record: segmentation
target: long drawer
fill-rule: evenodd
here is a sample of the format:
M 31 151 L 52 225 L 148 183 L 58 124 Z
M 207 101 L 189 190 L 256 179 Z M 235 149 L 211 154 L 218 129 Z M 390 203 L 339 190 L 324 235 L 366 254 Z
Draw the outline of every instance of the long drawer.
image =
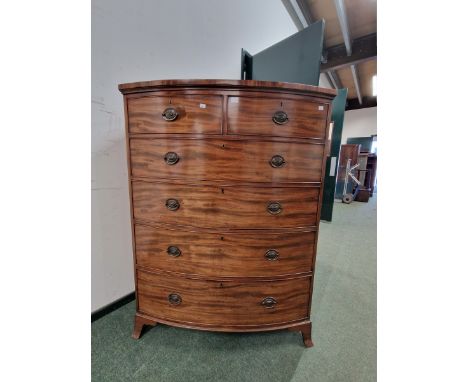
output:
M 130 140 L 131 160 L 131 171 L 133 176 L 140 177 L 152 177 L 171 179 L 227 180 L 262 182 L 317 182 L 321 181 L 322 161 L 325 146 L 321 144 L 246 140 L 234 141 L 211 139 L 206 140 L 192 139 L 143 139 L 135 138 Z
M 245 283 L 234 281 L 212 281 L 198 280 L 137 271 L 138 285 L 138 299 L 139 311 L 158 318 L 196 324 L 217 325 L 260 325 L 280 323 L 308 318 L 309 294 L 311 285 L 309 277 L 289 280 L 252 282 Z
M 327 121 L 328 105 L 319 102 L 274 98 L 229 97 L 228 106 L 228 134 L 249 135 L 278 136 L 290 137 L 309 138 L 324 140 L 327 126 Z
M 127 104 L 128 110 L 129 133 L 164 133 L 171 134 L 175 133 L 184 134 L 221 134 L 222 118 L 222 96 L 195 95 L 178 95 L 174 96 L 147 96 L 129 99 Z
M 156 228 L 149 226 L 136 224 L 135 229 L 135 239 L 136 261 L 137 265 L 149 268 L 188 274 L 196 274 L 209 277 L 252 277 L 288 275 L 311 271 L 316 232 L 272 233 L 220 233 L 190 232 L 178 230 Z
M 133 181 L 133 202 L 134 218 L 149 221 L 161 222 L 175 226 L 194 226 L 210 228 L 261 229 L 316 226 L 319 193 L 320 189 L 316 187 L 264 187 L 228 186 L 224 187 L 191 185 L 181 185 L 166 183 L 139 181 Z

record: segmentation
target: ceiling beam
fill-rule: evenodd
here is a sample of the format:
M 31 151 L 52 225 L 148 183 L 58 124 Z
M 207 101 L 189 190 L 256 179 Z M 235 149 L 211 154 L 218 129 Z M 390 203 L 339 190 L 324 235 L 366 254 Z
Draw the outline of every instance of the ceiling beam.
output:
M 345 3 L 344 5 L 344 0 L 334 0 L 337 15 L 344 41 L 345 48 L 348 56 L 352 55 L 352 47 L 350 34 L 349 30 L 347 17 Z
M 307 0 L 290 0 L 292 1 L 296 1 L 297 5 L 301 11 L 307 23 L 307 25 L 310 25 L 317 21 L 313 16 L 310 8 L 308 4 Z
M 330 75 L 329 72 L 325 72 L 323 73 L 327 79 L 328 82 L 331 88 L 335 88 L 335 87 L 332 80 Z
M 351 70 L 354 82 L 355 88 L 360 105 L 361 103 L 362 105 L 362 99 L 359 81 L 359 77 L 355 63 L 351 65 Z
M 282 2 L 289 14 L 298 30 L 301 30 L 313 23 L 312 17 L 308 6 L 305 1 L 299 0 L 282 0 Z
M 339 89 L 343 88 L 341 81 L 339 77 L 335 71 L 327 71 L 328 77 L 327 77 L 331 82 L 335 88 L 335 89 Z
M 326 52 L 327 61 L 321 64 L 321 72 L 324 72 L 332 70 L 336 70 L 355 64 L 374 59 L 377 57 L 377 34 L 376 33 L 368 35 L 355 39 L 352 43 L 352 54 L 348 56 L 345 44 L 336 45 L 327 49 Z
M 377 97 L 368 97 L 364 96 L 362 99 L 362 104 L 360 104 L 358 99 L 357 98 L 349 99 L 347 101 L 346 107 L 346 111 L 351 110 L 353 110 L 365 108 L 376 107 L 377 105 Z

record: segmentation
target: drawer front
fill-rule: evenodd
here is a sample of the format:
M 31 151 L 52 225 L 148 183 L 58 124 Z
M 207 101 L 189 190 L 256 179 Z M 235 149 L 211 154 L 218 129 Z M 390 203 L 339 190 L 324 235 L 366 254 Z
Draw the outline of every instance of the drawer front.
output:
M 154 274 L 138 271 L 138 297 L 139 311 L 163 319 L 201 324 L 226 326 L 231 325 L 260 325 L 280 323 L 307 318 L 309 314 L 308 309 L 309 304 L 310 278 L 302 278 L 293 280 L 267 281 L 244 283 L 233 281 L 210 281 L 198 280 Z
M 229 97 L 228 106 L 228 134 L 247 135 L 282 136 L 286 137 L 313 138 L 321 140 L 325 140 L 327 123 L 328 105 L 323 103 L 296 100 L 240 97 Z
M 127 103 L 129 132 L 132 133 L 203 134 L 221 134 L 222 124 L 222 96 L 193 95 L 181 96 L 149 96 L 137 98 L 129 98 Z
M 324 144 L 253 141 L 225 141 L 216 139 L 200 140 L 182 139 L 178 140 L 160 139 L 135 139 L 130 139 L 131 159 L 131 170 L 133 176 L 172 179 L 229 180 L 259 182 L 321 182 L 322 164 L 322 157 L 324 153 Z
M 314 256 L 314 245 L 316 232 L 276 233 L 224 233 L 216 234 L 163 229 L 140 225 L 135 225 L 135 234 L 136 261 L 138 265 L 150 268 L 188 274 L 195 274 L 214 277 L 226 276 L 231 277 L 274 276 L 307 272 L 311 270 Z
M 194 226 L 210 228 L 272 229 L 277 228 L 316 226 L 319 194 L 319 187 L 269 187 L 262 188 L 231 186 L 227 187 L 183 185 L 177 185 L 166 183 L 135 181 L 133 185 L 133 206 L 135 219 L 141 219 L 150 221 L 161 222 L 175 226 Z

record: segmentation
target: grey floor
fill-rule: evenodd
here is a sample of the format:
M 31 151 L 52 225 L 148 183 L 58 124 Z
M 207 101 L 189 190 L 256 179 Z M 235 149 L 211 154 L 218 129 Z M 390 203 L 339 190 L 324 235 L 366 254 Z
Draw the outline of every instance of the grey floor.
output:
M 368 203 L 355 202 L 349 205 L 336 202 L 334 209 L 334 219 L 332 223 L 321 223 L 312 309 L 314 347 L 309 349 L 303 347 L 300 334 L 286 331 L 248 334 L 216 333 L 182 329 L 161 325 L 147 330 L 140 340 L 136 341 L 131 338 L 135 305 L 131 303 L 94 322 L 92 326 L 92 381 L 237 381 L 241 382 L 310 381 L 357 382 L 376 381 L 376 196 Z

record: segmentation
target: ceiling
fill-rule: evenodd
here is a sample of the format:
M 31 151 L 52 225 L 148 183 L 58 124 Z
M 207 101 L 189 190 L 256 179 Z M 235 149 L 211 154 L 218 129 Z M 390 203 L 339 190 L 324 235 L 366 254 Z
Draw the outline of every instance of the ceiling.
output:
M 372 81 L 377 72 L 377 0 L 282 0 L 285 6 L 299 30 L 321 19 L 325 19 L 324 49 L 322 59 L 321 71 L 333 88 L 348 88 L 347 110 L 377 106 L 377 97 L 373 96 Z

